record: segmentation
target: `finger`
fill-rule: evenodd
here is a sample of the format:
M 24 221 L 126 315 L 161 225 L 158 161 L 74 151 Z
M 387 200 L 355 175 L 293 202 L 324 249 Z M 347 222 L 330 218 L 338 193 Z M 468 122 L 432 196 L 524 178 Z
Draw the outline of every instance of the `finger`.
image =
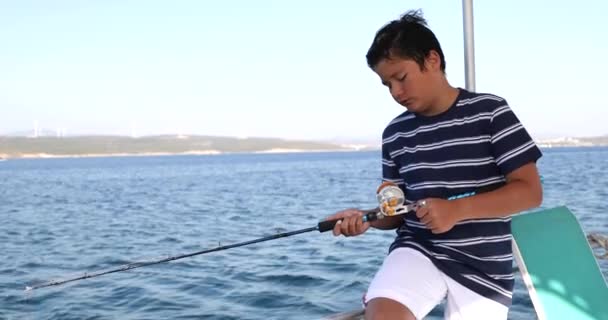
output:
M 345 217 L 340 226 L 340 232 L 345 236 L 349 236 L 349 232 L 348 229 L 350 217 Z
M 418 208 L 430 208 L 432 203 L 432 199 L 423 199 L 416 202 L 417 209 Z
M 357 212 L 356 214 L 351 216 L 349 222 L 349 234 L 352 235 L 357 235 L 358 233 L 358 225 L 362 224 L 362 212 Z
M 432 232 L 436 234 L 448 232 L 451 228 L 449 228 L 444 226 L 442 227 L 437 227 L 433 228 Z
M 335 236 L 339 236 L 341 233 L 341 228 L 342 220 L 338 220 L 335 225 L 332 231 L 333 235 Z
M 357 213 L 360 210 L 354 209 L 346 209 L 337 212 L 332 215 L 331 215 L 324 219 L 327 220 L 334 220 L 342 218 L 346 216 L 349 216 Z
M 338 220 L 334 226 L 332 232 L 334 236 L 339 236 L 337 235 L 343 234 L 341 224 L 345 221 L 343 221 L 345 217 L 346 217 L 358 214 L 361 211 L 357 209 L 345 209 L 325 218 L 324 220 L 326 221 L 333 220 Z
M 346 225 L 346 229 L 349 236 L 354 236 L 357 230 L 356 231 L 357 224 L 357 220 L 359 220 L 359 217 L 357 216 L 350 216 L 348 220 L 348 224 Z
M 356 221 L 356 226 L 355 231 L 357 235 L 362 233 L 365 227 L 365 224 L 368 222 L 363 222 L 363 212 L 360 212 Z
M 362 218 L 357 218 L 355 224 L 355 234 L 359 234 L 362 233 L 364 223 Z
M 420 219 L 421 219 L 428 214 L 429 210 L 428 207 L 424 206 L 420 207 L 419 206 L 416 210 L 416 216 Z
M 350 223 L 349 228 L 350 235 L 353 236 L 358 234 L 357 229 L 358 231 L 358 224 L 362 223 L 362 219 L 358 216 L 353 216 L 353 218 Z
M 428 214 L 425 214 L 420 220 L 420 222 L 424 224 L 428 227 L 432 223 L 433 219 L 432 220 L 432 215 Z
M 436 228 L 432 228 L 431 231 L 433 234 L 437 234 L 445 232 L 442 228 L 434 227 Z
M 341 218 L 345 216 L 345 212 L 343 211 L 339 211 L 341 212 L 338 212 L 325 218 L 326 221 L 331 220 L 335 220 Z

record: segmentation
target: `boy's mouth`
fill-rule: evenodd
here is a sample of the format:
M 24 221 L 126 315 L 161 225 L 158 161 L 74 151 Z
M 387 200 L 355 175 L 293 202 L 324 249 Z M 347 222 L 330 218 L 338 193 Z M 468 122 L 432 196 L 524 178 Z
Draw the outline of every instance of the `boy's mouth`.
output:
M 401 100 L 400 103 L 402 105 L 407 106 L 411 104 L 412 99 L 404 99 L 406 100 Z

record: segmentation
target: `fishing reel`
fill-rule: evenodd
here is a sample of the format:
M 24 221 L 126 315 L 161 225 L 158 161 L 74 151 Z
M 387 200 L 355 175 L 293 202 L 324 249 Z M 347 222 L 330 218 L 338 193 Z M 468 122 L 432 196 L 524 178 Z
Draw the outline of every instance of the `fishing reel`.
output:
M 402 190 L 395 184 L 391 182 L 384 182 L 377 188 L 377 199 L 379 206 L 380 211 L 377 218 L 380 219 L 386 216 L 391 216 L 403 214 L 415 210 L 417 205 L 415 204 L 405 205 L 405 196 Z
M 363 222 L 371 222 L 386 217 L 404 214 L 415 210 L 419 206 L 417 203 L 409 204 L 405 204 L 405 196 L 402 190 L 395 184 L 391 182 L 384 182 L 378 187 L 376 196 L 379 205 L 378 208 L 367 210 L 362 210 L 363 214 L 362 219 Z M 333 229 L 336 223 L 343 219 L 338 219 L 321 221 L 315 229 L 324 232 Z

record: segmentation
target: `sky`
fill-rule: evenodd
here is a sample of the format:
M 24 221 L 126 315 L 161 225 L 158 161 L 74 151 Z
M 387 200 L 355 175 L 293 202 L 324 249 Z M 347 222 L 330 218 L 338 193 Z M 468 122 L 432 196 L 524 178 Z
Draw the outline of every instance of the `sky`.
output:
M 385 125 L 405 109 L 393 101 L 377 76 L 366 66 L 365 55 L 376 31 L 386 23 L 410 9 L 421 9 L 440 42 L 446 56 L 448 81 L 454 86 L 465 88 L 462 7 L 461 0 L 416 1 L 322 0 L 294 1 L 271 0 L 181 1 L 90 1 L 0 0 L 0 134 L 29 131 L 35 126 L 69 134 L 118 134 L 122 135 L 189 134 L 317 140 L 378 141 Z M 608 134 L 608 101 L 605 97 L 608 69 L 608 0 L 554 1 L 513 1 L 474 1 L 475 30 L 476 90 L 503 96 L 534 138 L 566 136 L 592 136 Z

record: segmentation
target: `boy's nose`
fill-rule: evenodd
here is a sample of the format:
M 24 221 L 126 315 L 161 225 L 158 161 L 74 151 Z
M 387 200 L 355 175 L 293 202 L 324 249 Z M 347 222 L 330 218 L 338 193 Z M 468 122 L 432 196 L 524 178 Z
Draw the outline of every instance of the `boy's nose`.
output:
M 394 98 L 396 101 L 400 101 L 404 100 L 404 92 L 402 89 L 398 88 L 395 88 L 391 90 L 391 93 Z

